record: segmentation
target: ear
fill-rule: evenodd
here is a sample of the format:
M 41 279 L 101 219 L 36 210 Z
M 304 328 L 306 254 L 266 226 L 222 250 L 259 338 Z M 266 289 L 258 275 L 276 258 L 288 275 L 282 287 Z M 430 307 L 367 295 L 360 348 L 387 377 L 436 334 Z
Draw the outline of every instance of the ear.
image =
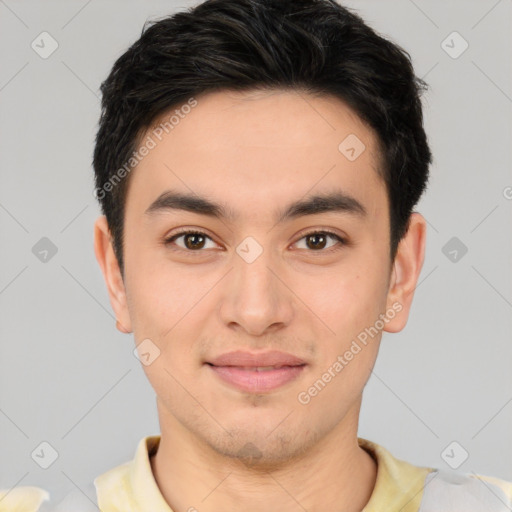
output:
M 398 312 L 385 326 L 384 330 L 388 332 L 399 332 L 404 328 L 407 322 L 417 282 L 423 265 L 426 240 L 426 221 L 420 213 L 412 213 L 410 218 L 407 232 L 399 243 L 393 266 L 388 293 L 386 307 Z
M 127 305 L 125 286 L 123 281 L 118 262 L 113 249 L 112 239 L 106 218 L 105 216 L 100 216 L 96 221 L 94 225 L 94 246 L 96 258 L 101 268 L 107 288 L 111 305 L 114 311 L 117 320 L 116 326 L 120 332 L 127 333 L 132 332 L 132 327 Z

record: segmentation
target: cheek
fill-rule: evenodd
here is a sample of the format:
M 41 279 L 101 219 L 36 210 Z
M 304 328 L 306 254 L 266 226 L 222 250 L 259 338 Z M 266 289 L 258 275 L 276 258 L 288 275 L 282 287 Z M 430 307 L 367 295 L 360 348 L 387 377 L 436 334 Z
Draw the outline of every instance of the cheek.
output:
M 374 323 L 380 313 L 384 310 L 386 303 L 386 276 L 375 268 L 375 261 L 369 263 L 373 264 L 373 268 L 369 265 L 365 265 L 363 261 L 353 266 L 347 266 L 325 274 L 321 278 L 316 280 L 316 284 L 313 288 L 310 283 L 306 283 L 302 295 L 306 297 L 309 308 L 328 328 L 329 335 L 341 341 L 356 335 L 362 329 Z
M 161 338 L 169 331 L 178 320 L 183 306 L 183 297 L 177 293 L 177 285 L 180 283 L 167 284 L 165 287 L 162 279 L 154 283 L 151 279 L 144 279 L 142 280 L 134 280 L 131 284 L 130 315 L 132 322 L 134 333 L 137 340 L 142 337 Z
M 135 250 L 127 251 L 125 260 L 126 278 L 126 283 L 130 316 L 136 339 L 148 337 L 160 337 L 174 325 L 185 313 L 184 308 L 189 301 L 188 297 L 194 287 L 194 283 L 186 279 L 182 272 L 176 271 L 170 272 L 170 267 L 163 262 L 157 260 L 152 249 L 143 250 L 140 246 Z
M 310 414 L 325 414 L 324 410 L 329 410 L 333 419 L 337 419 L 353 404 L 353 400 L 361 393 L 371 373 L 377 357 L 382 331 L 375 326 L 380 314 L 385 311 L 386 301 L 385 287 L 386 281 L 373 274 L 367 272 L 330 281 L 329 289 L 323 294 L 310 295 L 323 321 L 330 329 L 327 335 L 317 339 L 319 359 L 312 369 L 311 377 L 302 391 L 308 402 L 307 406 Z
M 211 316 L 212 303 L 207 300 L 217 278 L 209 273 L 203 276 L 190 269 L 186 272 L 173 269 L 169 266 L 152 264 L 146 267 L 140 266 L 136 267 L 129 280 L 130 299 L 130 314 L 136 345 L 147 339 L 155 344 L 158 357 L 152 365 L 144 367 L 148 378 L 155 389 L 169 390 L 180 386 L 170 375 L 175 375 L 179 381 L 187 382 L 195 377 L 189 373 L 197 370 L 198 360 L 198 342 Z

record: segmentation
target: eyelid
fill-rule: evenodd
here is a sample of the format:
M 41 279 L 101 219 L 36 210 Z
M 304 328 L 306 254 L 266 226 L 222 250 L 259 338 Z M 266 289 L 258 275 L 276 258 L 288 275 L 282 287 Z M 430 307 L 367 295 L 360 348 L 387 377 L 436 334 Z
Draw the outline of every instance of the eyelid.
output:
M 309 235 L 318 234 L 326 234 L 339 239 L 345 244 L 348 244 L 347 238 L 343 235 L 330 228 L 324 228 L 321 227 L 317 228 L 307 228 L 299 232 L 297 236 L 298 236 L 297 241 L 298 241 L 305 237 Z

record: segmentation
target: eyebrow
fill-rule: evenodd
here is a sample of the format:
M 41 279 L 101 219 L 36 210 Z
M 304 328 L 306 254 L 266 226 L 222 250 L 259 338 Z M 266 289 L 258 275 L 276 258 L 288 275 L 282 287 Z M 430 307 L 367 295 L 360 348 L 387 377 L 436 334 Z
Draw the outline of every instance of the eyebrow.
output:
M 340 191 L 336 191 L 325 194 L 319 194 L 291 203 L 283 210 L 276 210 L 276 222 L 279 223 L 302 216 L 331 212 L 350 214 L 363 218 L 367 215 L 367 209 L 355 198 Z M 194 194 L 171 191 L 164 191 L 144 212 L 149 215 L 170 210 L 182 210 L 219 219 L 225 219 L 232 222 L 240 217 L 236 212 L 224 205 Z

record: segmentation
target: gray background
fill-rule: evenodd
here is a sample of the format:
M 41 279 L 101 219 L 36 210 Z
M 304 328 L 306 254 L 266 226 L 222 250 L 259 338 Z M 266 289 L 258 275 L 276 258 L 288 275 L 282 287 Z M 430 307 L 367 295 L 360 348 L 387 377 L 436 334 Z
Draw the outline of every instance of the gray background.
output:
M 115 60 L 139 35 L 144 21 L 190 6 L 197 2 L 149 1 L 30 1 L 0 0 L 0 223 L 1 233 L 0 256 L 0 489 L 24 484 L 46 487 L 57 501 L 76 487 L 83 489 L 95 476 L 131 458 L 140 437 L 159 432 L 154 395 L 133 352 L 133 337 L 118 333 L 98 264 L 93 254 L 93 222 L 100 213 L 93 192 L 91 158 L 99 111 L 99 86 Z M 429 189 L 417 208 L 429 222 L 426 259 L 407 328 L 399 334 L 384 334 L 379 358 L 364 395 L 359 435 L 380 443 L 398 457 L 418 465 L 449 468 L 441 453 L 455 440 L 470 456 L 457 470 L 512 479 L 512 265 L 511 218 L 512 199 L 511 151 L 512 63 L 510 42 L 512 2 L 508 0 L 462 1 L 347 1 L 375 28 L 409 50 L 418 75 L 424 77 L 431 87 L 424 99 L 427 130 L 435 160 Z M 30 455 L 45 440 L 58 452 L 58 459 L 47 469 L 42 469 Z M 30 46 L 46 30 L 60 45 L 53 54 L 44 60 Z M 31 250 L 45 236 L 59 249 L 43 263 Z M 470 46 L 457 59 L 447 54 L 461 50 L 462 40 L 446 37 L 457 30 Z M 51 451 L 39 448 L 39 464 L 50 461 Z M 461 457 L 460 446 L 448 449 L 453 461 Z M 443 247 L 456 236 L 455 246 Z M 469 249 L 462 255 L 461 242 Z

